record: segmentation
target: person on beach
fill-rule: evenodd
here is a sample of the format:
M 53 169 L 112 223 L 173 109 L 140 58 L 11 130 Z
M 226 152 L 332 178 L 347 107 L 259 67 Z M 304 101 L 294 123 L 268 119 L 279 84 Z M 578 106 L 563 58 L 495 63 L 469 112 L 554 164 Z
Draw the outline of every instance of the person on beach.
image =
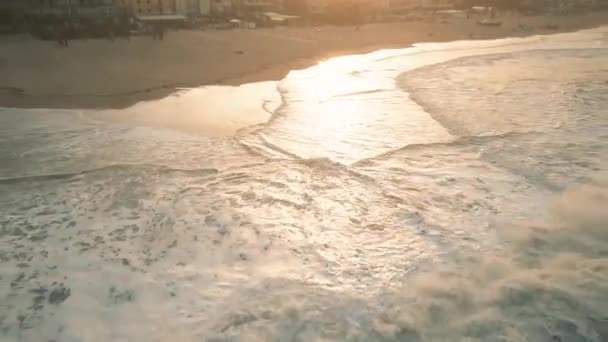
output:
M 69 31 L 69 23 L 65 20 L 57 29 L 56 33 L 58 42 L 61 46 L 68 47 L 69 45 L 68 39 Z
M 152 36 L 154 40 L 163 40 L 164 38 L 164 26 L 161 24 L 157 23 L 152 26 Z
M 158 36 L 159 40 L 163 40 L 164 38 L 165 30 L 164 25 L 160 24 L 159 23 L 157 27 L 158 31 Z
M 115 23 L 113 19 L 107 19 L 104 26 L 105 26 L 105 28 L 106 34 L 109 40 L 114 41 L 115 37 Z

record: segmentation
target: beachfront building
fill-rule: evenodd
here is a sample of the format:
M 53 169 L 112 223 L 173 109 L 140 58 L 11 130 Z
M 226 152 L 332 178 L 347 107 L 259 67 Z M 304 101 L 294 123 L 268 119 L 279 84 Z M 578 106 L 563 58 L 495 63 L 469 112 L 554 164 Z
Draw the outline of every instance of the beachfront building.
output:
M 522 0 L 520 3 L 520 7 L 525 10 L 530 12 L 543 13 L 565 14 L 569 13 L 585 11 L 601 8 L 601 4 L 603 0 Z
M 210 11 L 212 15 L 221 16 L 229 15 L 233 13 L 234 12 L 233 1 L 231 0 L 211 0 L 210 9 Z
M 209 15 L 211 7 L 211 0 L 175 0 L 175 8 L 176 10 L 174 14 L 186 16 L 192 16 Z
M 215 0 L 120 0 L 128 7 L 134 16 L 147 16 L 170 15 L 194 16 L 203 15 L 208 15 L 211 10 L 211 2 Z
M 20 25 L 23 21 L 25 10 L 25 4 L 23 0 L 4 0 L 0 2 L 0 33 L 5 32 L 14 32 L 19 30 Z
M 0 14 L 7 15 L 11 15 L 19 13 L 23 11 L 26 3 L 24 1 L 20 0 L 2 0 L 4 1 L 0 1 Z
M 356 12 L 359 17 L 373 17 L 393 13 L 406 12 L 417 9 L 435 10 L 453 8 L 455 0 L 232 0 L 232 4 L 237 8 L 246 8 L 251 12 L 277 11 L 300 16 L 326 18 L 336 17 L 341 15 L 348 16 L 355 15 L 351 12 Z M 211 0 L 215 2 L 223 2 L 227 0 Z
M 187 0 L 186 3 L 186 14 L 189 15 L 195 16 L 202 15 L 209 15 L 211 11 L 211 0 Z
M 237 15 L 242 16 L 246 16 L 251 14 L 269 12 L 280 12 L 283 10 L 282 1 L 272 0 L 233 0 L 233 7 Z
M 391 0 L 285 0 L 283 4 L 285 12 L 290 14 L 311 16 L 312 17 L 319 17 L 336 16 L 336 12 L 348 14 L 354 9 L 361 15 L 365 17 L 370 17 L 386 13 L 390 8 Z
M 390 0 L 389 9 L 390 11 L 396 13 L 403 13 L 419 9 L 426 10 L 437 10 L 454 8 L 455 2 L 454 0 Z
M 181 9 L 183 6 L 183 2 L 178 2 L 174 0 L 119 0 L 124 2 L 134 16 L 170 15 L 176 14 L 179 8 Z
M 33 35 L 42 39 L 57 39 L 67 46 L 67 40 L 72 39 L 102 37 L 112 38 L 118 35 L 127 35 L 129 31 L 129 14 L 126 4 L 123 0 L 26 0 L 24 8 L 25 22 L 29 31 Z
M 435 10 L 450 9 L 454 7 L 454 1 L 452 0 L 420 0 L 419 3 L 419 7 L 420 9 L 431 10 Z
M 24 3 L 25 13 L 30 16 L 50 16 L 76 18 L 87 18 L 104 17 L 119 16 L 124 14 L 126 10 L 126 4 L 125 0 L 26 0 Z

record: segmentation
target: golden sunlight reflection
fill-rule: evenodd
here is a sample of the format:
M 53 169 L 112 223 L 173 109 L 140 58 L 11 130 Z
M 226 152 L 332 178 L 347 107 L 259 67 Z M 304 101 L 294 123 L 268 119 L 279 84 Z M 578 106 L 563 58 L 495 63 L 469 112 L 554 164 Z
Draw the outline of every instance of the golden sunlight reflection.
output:
M 97 119 L 142 126 L 161 127 L 213 136 L 222 136 L 235 134 L 239 129 L 268 121 L 271 115 L 280 104 L 280 97 L 276 90 L 276 82 L 270 81 L 233 86 L 209 86 L 183 90 L 160 100 L 140 102 L 126 109 L 116 110 L 90 111 L 87 116 Z
M 399 84 L 400 77 L 408 72 L 432 65 L 437 65 L 466 56 L 494 54 L 528 50 L 530 42 L 543 41 L 544 49 L 562 49 L 565 43 L 572 48 L 586 45 L 584 41 L 576 41 L 566 34 L 548 42 L 538 37 L 529 39 L 513 38 L 500 42 L 467 41 L 438 44 L 420 44 L 408 49 L 378 51 L 364 55 L 354 55 L 334 58 L 320 62 L 317 66 L 303 70 L 293 71 L 278 84 L 284 101 L 271 124 L 264 128 L 265 144 L 284 152 L 303 158 L 326 158 L 343 163 L 349 164 L 359 160 L 372 157 L 413 144 L 428 144 L 452 141 L 454 137 L 425 110 L 408 96 Z M 500 78 L 507 75 L 497 75 L 496 85 L 499 92 Z M 597 33 L 591 32 L 588 38 L 598 38 Z M 485 77 L 488 75 L 472 75 L 478 77 Z M 436 100 L 442 102 L 440 95 Z
M 356 55 L 336 58 L 321 62 L 316 67 L 293 72 L 280 84 L 286 104 L 279 110 L 290 115 L 281 115 L 265 133 L 271 142 L 288 148 L 290 152 L 304 158 L 329 158 L 345 163 L 373 156 L 408 144 L 428 142 L 446 141 L 452 138 L 447 132 L 416 104 L 407 98 L 400 89 L 396 88 L 393 68 L 390 63 L 380 63 L 369 55 Z M 385 57 L 389 57 L 395 51 L 386 51 Z

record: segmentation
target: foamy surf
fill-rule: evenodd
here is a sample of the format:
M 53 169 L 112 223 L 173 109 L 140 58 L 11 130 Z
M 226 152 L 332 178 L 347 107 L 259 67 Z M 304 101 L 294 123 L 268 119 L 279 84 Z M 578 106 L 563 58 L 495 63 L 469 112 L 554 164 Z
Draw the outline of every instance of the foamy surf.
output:
M 215 137 L 150 122 L 91 121 L 87 112 L 2 109 L 0 117 L 0 241 L 4 247 L 0 252 L 0 335 L 6 341 L 120 341 L 270 340 L 527 341 L 605 341 L 608 337 L 608 234 L 606 164 L 608 136 L 605 29 L 546 37 L 420 45 L 413 48 L 336 58 L 309 69 L 293 72 L 277 85 L 267 85 L 259 92 L 269 95 L 277 86 L 282 100 L 269 121 L 239 131 L 234 137 Z M 273 95 L 253 100 L 263 112 Z

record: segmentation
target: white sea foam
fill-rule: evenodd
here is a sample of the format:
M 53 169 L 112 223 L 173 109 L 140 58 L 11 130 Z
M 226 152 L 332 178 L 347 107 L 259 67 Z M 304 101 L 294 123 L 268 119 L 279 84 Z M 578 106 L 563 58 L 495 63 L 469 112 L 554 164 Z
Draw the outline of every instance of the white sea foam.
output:
M 486 42 L 455 42 L 332 59 L 307 70 L 293 72 L 278 84 L 283 102 L 267 123 L 244 129 L 233 137 L 210 137 L 171 125 L 164 127 L 156 112 L 154 124 L 142 122 L 92 121 L 88 112 L 0 109 L 0 336 L 1 341 L 165 341 L 230 340 L 369 341 L 608 341 L 608 177 L 608 94 L 605 28 L 578 33 Z

